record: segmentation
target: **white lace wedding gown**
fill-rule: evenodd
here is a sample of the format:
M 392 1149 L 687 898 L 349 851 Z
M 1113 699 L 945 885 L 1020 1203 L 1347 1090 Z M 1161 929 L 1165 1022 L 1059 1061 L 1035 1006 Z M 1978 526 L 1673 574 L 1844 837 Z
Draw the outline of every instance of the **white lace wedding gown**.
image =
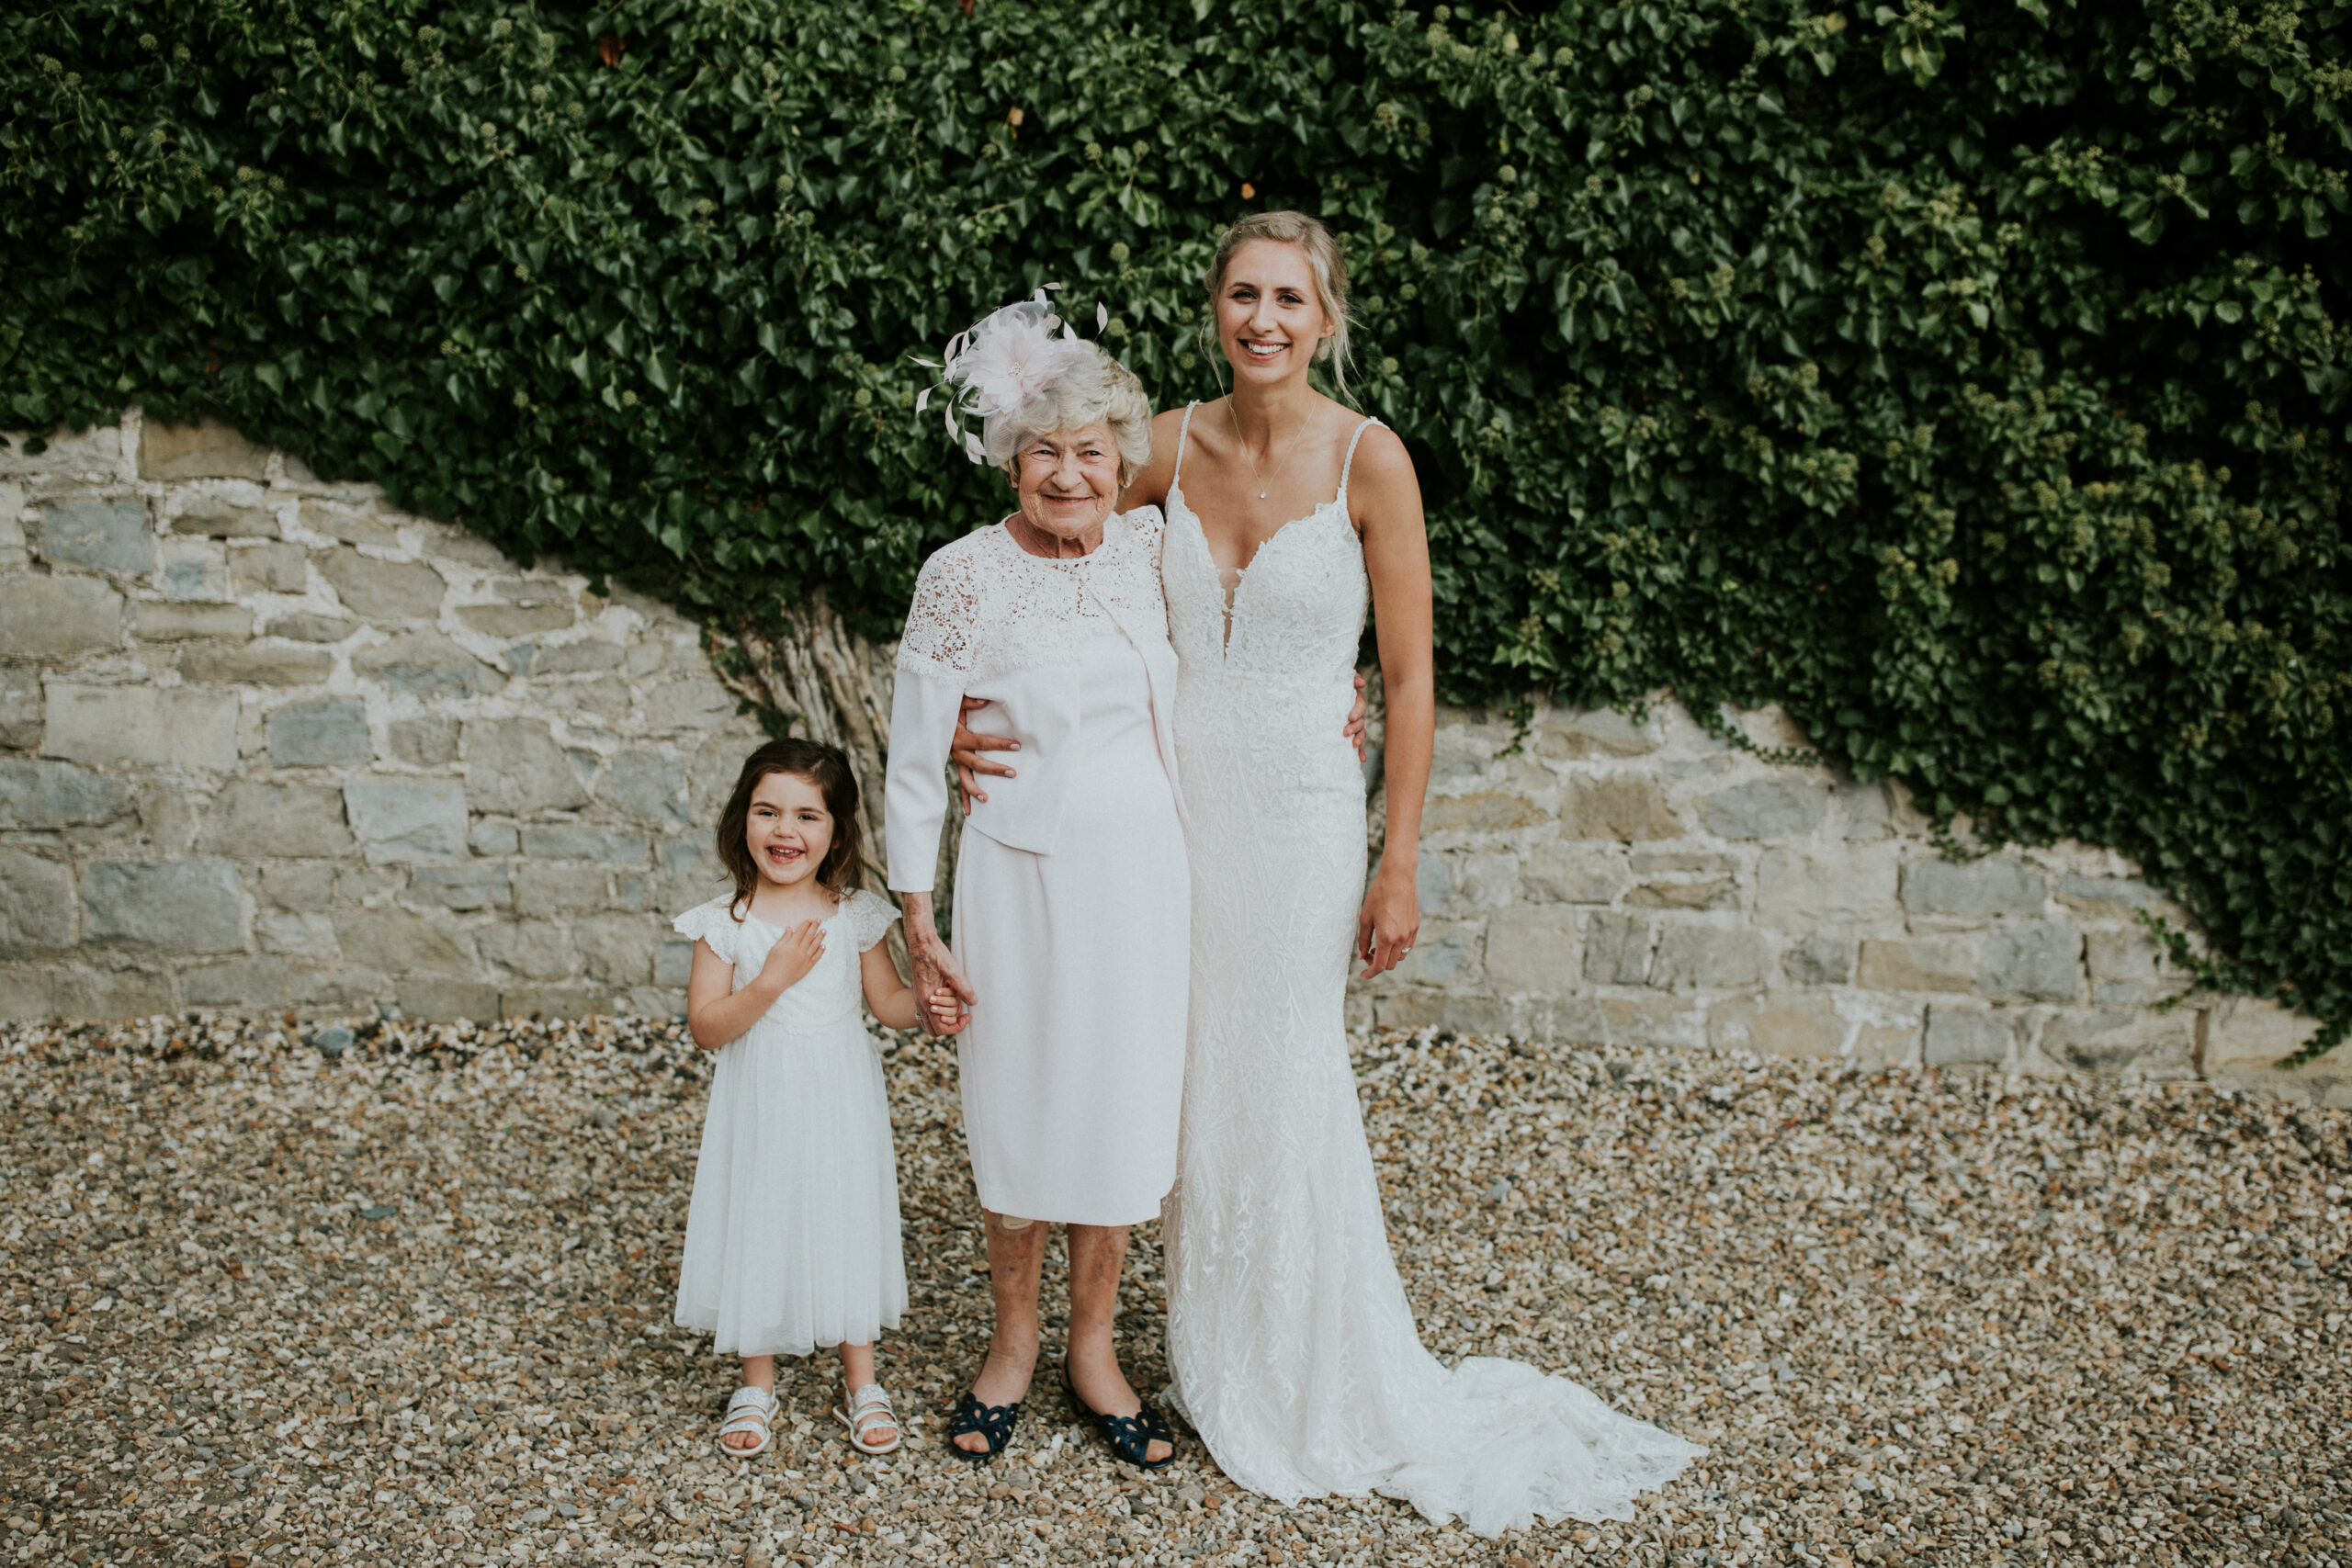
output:
M 1161 562 L 1170 625 L 1180 664 L 1175 730 L 1193 877 L 1190 1021 L 1176 1188 L 1162 1211 L 1169 1282 L 1169 1351 L 1177 1398 L 1219 1466 L 1239 1484 L 1280 1499 L 1381 1492 L 1487 1536 L 1542 1518 L 1626 1518 L 1635 1495 L 1662 1485 L 1703 1450 L 1615 1412 L 1582 1386 L 1517 1361 L 1472 1357 L 1449 1371 L 1423 1348 L 1391 1254 L 1344 1031 L 1343 996 L 1366 874 L 1365 791 L 1360 763 L 1342 732 L 1369 591 L 1363 553 L 1348 514 L 1345 467 L 1336 497 L 1263 543 L 1227 601 L 1199 523 L 1181 492 L 1181 444 Z

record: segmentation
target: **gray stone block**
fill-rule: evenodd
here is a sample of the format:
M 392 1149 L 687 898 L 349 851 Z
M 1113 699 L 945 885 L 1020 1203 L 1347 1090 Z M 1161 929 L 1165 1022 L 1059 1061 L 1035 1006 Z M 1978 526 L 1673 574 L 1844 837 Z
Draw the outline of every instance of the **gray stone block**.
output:
M 302 612 L 275 617 L 267 625 L 266 635 L 311 644 L 334 644 L 344 641 L 358 629 L 360 622 L 344 617 Z
M 1600 776 L 1580 775 L 1570 779 L 1561 818 L 1566 837 L 1586 840 L 1612 840 L 1623 842 L 1660 840 L 1680 836 L 1684 829 L 1668 803 L 1658 780 L 1647 774 L 1628 773 Z
M 2164 952 L 2149 933 L 2136 928 L 2093 930 L 2086 934 L 2085 955 L 2095 1002 L 2109 1005 L 2146 1005 L 2161 999 L 2168 991 L 2164 974 Z
M 309 553 L 299 546 L 286 543 L 272 543 L 232 550 L 229 557 L 232 584 L 240 592 L 299 594 L 307 591 Z
M 562 928 L 554 922 L 526 919 L 518 921 L 481 927 L 473 934 L 484 957 L 517 976 L 529 980 L 544 981 L 572 977 L 580 973 L 579 953 Z
M 1781 963 L 1782 972 L 1792 983 L 1801 986 L 1828 986 L 1849 984 L 1854 976 L 1856 943 L 1851 934 L 1824 930 L 1809 934 L 1784 953 Z
M 513 887 L 508 866 L 496 862 L 461 861 L 447 864 L 418 863 L 410 874 L 407 895 L 411 900 L 460 910 L 507 907 L 513 900 Z
M 271 760 L 278 767 L 339 767 L 367 764 L 374 756 L 365 706 L 356 700 L 335 698 L 288 705 L 273 710 L 266 727 Z
M 556 742 L 547 723 L 534 719 L 474 720 L 464 725 L 462 747 L 469 789 L 479 808 L 488 811 L 516 812 L 572 809 L 589 804 L 590 795 L 571 760 Z
M 690 980 L 695 942 L 673 936 L 662 941 L 656 951 L 653 971 L 654 985 L 684 990 Z
M 594 865 L 546 865 L 527 862 L 514 870 L 515 903 L 520 909 L 534 913 L 594 910 L 605 907 L 608 900 L 606 871 Z
M 333 903 L 336 871 L 331 864 L 321 862 L 303 863 L 279 863 L 264 865 L 260 874 L 262 897 L 271 904 L 288 911 L 317 911 L 325 909 Z
M 2157 1015 L 2135 1010 L 2059 1013 L 2049 1020 L 2039 1041 L 2042 1055 L 2059 1066 L 2090 1073 L 2109 1074 L 2130 1069 L 2164 1076 L 2187 1076 L 2191 1066 L 2194 1040 L 2194 1017 L 2187 1011 Z
M 1816 993 L 1782 993 L 1725 999 L 1710 1010 L 1707 1027 L 1710 1045 L 1718 1050 L 1746 1050 L 1758 1055 L 1799 1058 L 1812 1058 L 1838 1055 L 1847 1037 L 1847 1028 L 1828 997 Z
M 73 876 L 68 867 L 54 861 L 11 848 L 0 847 L 0 957 L 23 958 L 63 951 L 73 946 L 74 912 Z
M 174 533 L 223 538 L 278 538 L 280 531 L 276 516 L 264 506 L 223 495 L 201 494 L 187 498 L 170 525 Z
M 195 846 L 204 795 L 159 776 L 133 777 L 132 784 L 141 823 L 154 856 L 177 856 L 190 852 Z
M 1395 971 L 1400 983 L 1446 986 L 1462 984 L 1476 978 L 1479 944 L 1471 931 L 1432 921 L 1423 923 L 1414 947 Z
M 704 730 L 717 727 L 738 714 L 738 699 L 713 677 L 697 670 L 690 674 L 681 674 L 646 684 L 641 693 L 642 710 L 650 726 L 665 732 Z
M 1883 782 L 1864 783 L 1842 778 L 1835 787 L 1842 838 L 1851 841 L 1877 841 L 1892 835 L 1891 805 L 1886 786 Z
M 45 754 L 85 762 L 117 762 L 227 772 L 236 765 L 239 699 L 233 692 L 147 686 L 82 686 L 54 681 L 48 687 L 42 750 Z
M 1586 979 L 1598 984 L 1642 985 L 1648 977 L 1656 928 L 1651 920 L 1611 913 L 1597 913 L 1588 918 L 1583 930 L 1583 973 Z
M 179 976 L 182 1003 L 187 1006 L 282 1008 L 309 1001 L 315 984 L 323 977 L 309 968 L 289 964 L 282 955 L 240 957 L 186 969 Z
M 1749 840 L 1794 836 L 1812 832 L 1827 818 L 1829 791 L 1804 779 L 1778 775 L 1735 785 L 1710 795 L 1700 803 L 1700 819 L 1706 830 L 1726 840 Z
M 228 782 L 207 807 L 198 843 L 207 852 L 245 858 L 266 853 L 274 857 L 325 857 L 347 853 L 355 841 L 345 822 L 343 793 L 334 787 L 239 779 Z
M 199 640 L 241 641 L 252 636 L 253 613 L 242 605 L 228 604 L 140 601 L 130 605 L 132 635 L 143 641 L 170 642 Z
M 1736 908 L 1737 902 L 1736 880 L 1728 876 L 1695 881 L 1660 881 L 1639 885 L 1625 896 L 1627 906 L 1699 910 Z
M 460 621 L 475 631 L 501 638 L 520 638 L 569 627 L 577 617 L 571 592 L 559 583 L 529 584 L 546 590 L 514 602 L 461 606 L 456 613 Z
M 169 975 L 143 969 L 111 970 L 68 966 L 52 959 L 28 965 L 0 968 L 0 1018 L 71 1020 L 74 1021 L 154 1017 L 175 1010 Z
M 2113 918 L 2124 918 L 2131 910 L 2155 906 L 2160 897 L 2147 883 L 2135 878 L 2095 877 L 2070 873 L 2061 878 L 2055 896 L 2060 902 L 2080 911 Z
M 1838 844 L 1821 850 L 1777 846 L 1764 851 L 1758 861 L 1756 912 L 1760 923 L 1783 931 L 1800 933 L 1826 926 L 1864 928 L 1894 922 L 1897 917 L 1898 848 L 1894 844 Z
M 45 434 L 0 433 L 0 474 L 56 475 L 120 478 L 122 446 L 118 424 L 95 424 L 80 432 L 58 428 Z M 46 444 L 39 454 L 25 450 L 38 438 Z
M 591 638 L 563 643 L 535 646 L 530 656 L 530 669 L 536 676 L 598 672 L 618 668 L 624 660 L 624 649 L 618 645 L 598 639 Z
M 607 804 L 640 819 L 663 824 L 684 824 L 688 820 L 685 795 L 686 770 L 683 758 L 642 749 L 624 749 L 609 759 L 596 785 L 596 794 Z
M 354 653 L 350 660 L 355 672 L 409 692 L 422 698 L 478 696 L 495 693 L 505 685 L 504 676 L 437 631 L 420 629 L 403 633 Z
M 333 917 L 340 949 L 388 975 L 442 974 L 474 975 L 479 966 L 465 931 L 442 926 L 415 912 L 396 907 L 339 910 Z
M 571 928 L 571 940 L 584 963 L 587 975 L 592 981 L 620 987 L 633 987 L 653 981 L 655 955 L 664 934 L 662 923 L 650 917 L 612 914 L 577 921 Z
M 1928 992 L 1965 993 L 1974 988 L 1983 961 L 1977 941 L 1965 935 L 1909 940 L 1871 940 L 1860 944 L 1860 984 L 1870 989 L 1908 993 Z
M 121 638 L 122 600 L 120 594 L 101 581 L 85 577 L 37 574 L 13 574 L 0 580 L 0 655 L 30 659 L 60 658 L 117 648 Z
M 521 852 L 518 830 L 511 820 L 483 818 L 475 819 L 469 831 L 468 843 L 474 854 L 487 858 L 515 855 Z
M 415 977 L 400 981 L 395 996 L 405 1018 L 429 1022 L 492 1021 L 501 1016 L 498 988 L 491 983 L 451 977 Z
M 349 820 L 370 863 L 388 863 L 463 855 L 468 820 L 466 789 L 455 780 L 385 779 L 349 783 L 343 791 Z
M 247 945 L 249 925 L 243 891 L 233 864 L 219 858 L 172 861 L 110 861 L 85 865 L 79 877 L 85 942 L 164 952 L 199 953 L 241 950 Z
M 2084 989 L 2082 933 L 2069 921 L 2052 919 L 1998 924 L 1986 935 L 1978 986 L 1983 994 L 2001 999 L 2020 1000 L 2071 1001 L 2081 999 Z
M 265 908 L 255 914 L 255 937 L 265 952 L 333 961 L 341 956 L 331 920 L 322 913 Z
M 521 830 L 521 853 L 535 860 L 588 862 L 611 865 L 639 867 L 649 863 L 649 848 L 644 833 L 574 823 L 526 824 Z
M 1679 924 L 1663 925 L 1650 969 L 1649 985 L 1661 989 L 1741 989 L 1762 985 L 1770 953 L 1762 932 L 1744 926 L 1719 927 Z
M 373 621 L 436 618 L 447 587 L 441 575 L 428 564 L 379 559 L 348 547 L 314 552 L 312 559 L 322 576 L 332 584 L 345 606 L 359 616 Z
M 42 725 L 41 686 L 37 672 L 29 669 L 0 668 L 0 749 L 28 750 L 38 747 Z
M 1486 935 L 1485 951 L 1487 976 L 1490 988 L 1505 993 L 1565 994 L 1577 988 L 1575 912 L 1564 906 L 1553 906 L 1511 911 L 1489 921 Z
M 663 912 L 657 905 L 653 897 L 657 880 L 644 872 L 615 872 L 612 876 L 612 891 L 607 907 L 622 910 Z
M 208 418 L 193 425 L 165 425 L 152 422 L 142 423 L 138 457 L 139 476 L 144 479 L 239 479 L 260 480 L 266 476 L 266 453 L 221 423 Z
M 131 812 L 130 790 L 116 779 L 63 761 L 11 758 L 0 760 L 0 828 L 44 830 L 100 826 L 121 819 Z
M 329 501 L 307 500 L 301 503 L 299 516 L 303 527 L 350 545 L 363 545 L 390 550 L 399 546 L 398 529 L 368 512 Z
M 220 603 L 228 601 L 231 593 L 225 549 L 220 543 L 208 539 L 165 538 L 159 547 L 157 580 L 165 597 L 171 601 Z
M 1600 757 L 1629 758 L 1657 750 L 1657 745 L 1647 724 L 1638 724 L 1613 709 L 1569 710 L 1546 716 L 1535 725 L 1534 750 L 1538 755 L 1564 757 L 1573 761 Z
M 1432 795 L 1428 800 L 1423 827 L 1425 834 L 1457 833 L 1478 834 L 1537 826 L 1549 820 L 1549 813 L 1525 795 L 1504 792 L 1474 792 L 1469 794 Z
M 248 643 L 232 645 L 200 643 L 189 645 L 177 659 L 177 668 L 186 680 L 218 684 L 283 686 L 310 685 L 323 682 L 334 671 L 334 656 L 317 649 L 276 643 Z
M 457 760 L 458 753 L 458 727 L 456 719 L 444 716 L 430 716 L 397 721 L 389 727 L 388 739 L 390 755 L 397 761 L 421 768 L 440 768 Z
M 1924 1063 L 1929 1066 L 1999 1065 L 2007 1061 L 2015 1036 L 2007 1020 L 1991 1013 L 1938 1006 L 1928 1009 L 1924 1046 Z
M 2039 915 L 2044 908 L 2045 880 L 2040 873 L 2009 857 L 1999 856 L 1956 863 L 1939 858 L 1913 862 L 1902 870 L 1900 900 L 1911 915 L 1979 919 L 2000 915 Z
M 44 559 L 127 575 L 141 575 L 153 570 L 156 559 L 155 539 L 144 502 L 135 500 L 81 497 L 45 502 L 36 509 L 40 524 L 40 553 Z

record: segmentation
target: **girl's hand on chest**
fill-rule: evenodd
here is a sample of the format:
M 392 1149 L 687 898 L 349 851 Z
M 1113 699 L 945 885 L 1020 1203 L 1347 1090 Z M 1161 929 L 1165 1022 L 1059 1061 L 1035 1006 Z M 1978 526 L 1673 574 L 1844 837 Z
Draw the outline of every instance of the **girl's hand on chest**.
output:
M 825 936 L 822 922 L 811 919 L 783 928 L 763 966 L 759 980 L 780 994 L 805 977 L 820 959 L 825 950 Z

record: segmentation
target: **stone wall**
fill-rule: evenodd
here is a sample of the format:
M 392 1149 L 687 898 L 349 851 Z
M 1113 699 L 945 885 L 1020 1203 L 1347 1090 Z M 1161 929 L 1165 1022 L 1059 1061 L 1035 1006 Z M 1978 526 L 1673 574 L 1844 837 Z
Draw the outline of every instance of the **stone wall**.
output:
M 116 1017 L 219 1005 L 344 1011 L 388 1005 L 426 1018 L 681 1009 L 687 954 L 663 917 L 723 887 L 707 844 L 715 804 L 758 733 L 700 654 L 697 629 L 662 606 L 623 592 L 598 597 L 578 574 L 521 568 L 461 530 L 393 512 L 372 488 L 314 483 L 300 465 L 215 426 L 166 430 L 132 416 L 27 454 L 20 436 L 0 448 L 0 1016 Z
M 391 511 L 369 487 L 329 486 L 217 426 L 165 430 L 131 416 L 28 455 L 19 437 L 0 447 L 0 1016 L 116 1016 L 225 1005 L 329 1012 L 392 1006 L 415 1018 L 679 1009 L 687 958 L 665 918 L 722 886 L 707 842 L 720 796 L 758 733 L 701 653 L 696 629 L 661 606 L 554 570 L 523 570 L 462 531 Z M 1860 1062 L 2211 1077 L 2352 1102 L 2352 1060 L 2286 1077 L 2265 1071 L 2312 1027 L 2271 1006 L 2188 998 L 2134 914 L 2168 908 L 2120 858 L 2075 845 L 1947 861 L 1899 791 L 1780 764 L 1711 738 L 1670 701 L 1638 724 L 1612 712 L 1543 711 L 1517 746 L 1510 725 L 1469 714 L 1442 716 L 1423 848 L 1424 938 L 1403 971 L 1355 989 L 1355 1022 L 1488 1030 L 1520 1037 L 1839 1055 Z M 1769 710 L 1738 720 L 1766 750 L 1804 741 Z

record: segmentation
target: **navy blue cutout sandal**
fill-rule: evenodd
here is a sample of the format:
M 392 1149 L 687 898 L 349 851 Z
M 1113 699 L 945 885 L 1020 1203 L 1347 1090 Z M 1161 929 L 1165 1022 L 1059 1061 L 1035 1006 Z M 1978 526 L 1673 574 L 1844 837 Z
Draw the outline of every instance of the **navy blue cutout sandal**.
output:
M 990 1462 L 1008 1446 L 1014 1430 L 1021 1408 L 1021 1401 L 995 1406 L 984 1405 L 967 1390 L 956 1404 L 949 1428 L 949 1450 L 959 1458 L 978 1465 Z M 953 1443 L 953 1438 L 967 1434 L 979 1434 L 989 1445 L 984 1451 L 974 1452 Z
M 1148 1472 L 1166 1469 L 1176 1459 L 1174 1434 L 1147 1403 L 1132 1416 L 1114 1416 L 1094 1410 L 1078 1394 L 1066 1362 L 1062 1370 L 1063 1386 L 1073 1413 L 1094 1426 L 1118 1458 Z M 1157 1461 L 1148 1460 L 1148 1444 L 1155 1439 L 1170 1444 L 1170 1453 Z

